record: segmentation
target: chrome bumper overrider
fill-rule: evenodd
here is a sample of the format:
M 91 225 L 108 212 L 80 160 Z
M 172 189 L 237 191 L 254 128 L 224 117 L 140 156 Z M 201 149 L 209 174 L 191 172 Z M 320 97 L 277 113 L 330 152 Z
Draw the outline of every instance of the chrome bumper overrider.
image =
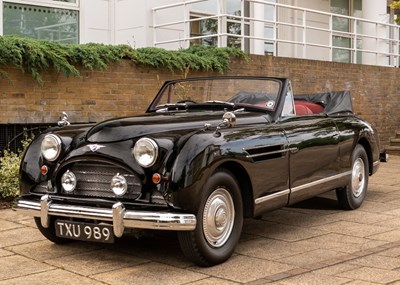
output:
M 78 218 L 106 221 L 112 222 L 115 236 L 120 237 L 122 236 L 125 228 L 132 228 L 179 231 L 190 231 L 195 229 L 196 225 L 196 215 L 180 213 L 126 210 L 123 204 L 120 202 L 115 203 L 112 208 L 99 208 L 93 207 L 58 204 L 52 201 L 48 195 L 43 195 L 40 201 L 32 201 L 22 198 L 18 200 L 16 206 L 17 210 L 22 210 L 35 217 L 40 217 L 42 226 L 46 228 L 49 227 L 49 217 L 54 216 Z

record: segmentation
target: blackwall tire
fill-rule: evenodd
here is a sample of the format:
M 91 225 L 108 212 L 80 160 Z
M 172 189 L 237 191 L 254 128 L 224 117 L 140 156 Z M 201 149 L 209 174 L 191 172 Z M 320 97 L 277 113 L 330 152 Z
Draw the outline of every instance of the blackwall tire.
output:
M 202 195 L 199 198 L 199 209 L 197 215 L 197 223 L 195 231 L 185 232 L 178 232 L 178 237 L 182 250 L 186 256 L 199 266 L 212 266 L 226 261 L 232 254 L 240 238 L 243 222 L 243 210 L 242 199 L 240 189 L 236 180 L 230 172 L 219 168 L 208 180 L 203 189 Z
M 337 198 L 340 206 L 348 210 L 353 210 L 359 208 L 363 202 L 365 198 L 368 186 L 369 171 L 368 168 L 368 158 L 367 154 L 365 150 L 362 145 L 357 145 L 354 150 L 352 155 L 352 159 L 351 178 L 349 183 L 346 187 L 338 189 L 336 191 Z

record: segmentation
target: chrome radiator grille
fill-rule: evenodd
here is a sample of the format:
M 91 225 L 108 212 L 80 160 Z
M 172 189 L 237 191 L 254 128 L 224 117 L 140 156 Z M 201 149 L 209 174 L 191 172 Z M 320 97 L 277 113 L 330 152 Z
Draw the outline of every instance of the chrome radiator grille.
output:
M 77 181 L 77 185 L 73 193 L 66 193 L 63 189 L 61 193 L 94 197 L 117 197 L 110 188 L 111 179 L 117 174 L 124 176 L 127 181 L 128 187 L 127 193 L 122 197 L 124 198 L 135 199 L 139 197 L 141 192 L 141 184 L 139 178 L 136 174 L 130 172 L 123 168 L 110 164 L 90 162 L 80 162 L 71 165 L 64 170 L 59 177 L 61 177 L 64 172 L 68 170 L 75 174 Z

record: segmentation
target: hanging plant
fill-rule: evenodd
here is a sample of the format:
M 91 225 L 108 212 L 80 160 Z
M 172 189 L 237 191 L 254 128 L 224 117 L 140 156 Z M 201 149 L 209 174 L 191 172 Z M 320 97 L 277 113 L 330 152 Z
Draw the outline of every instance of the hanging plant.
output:
M 23 72 L 29 73 L 39 84 L 43 85 L 42 74 L 45 70 L 54 69 L 59 73 L 63 73 L 67 76 L 80 77 L 79 67 L 83 67 L 90 70 L 105 70 L 110 63 L 125 60 L 130 60 L 139 65 L 150 66 L 154 68 L 166 68 L 183 72 L 187 70 L 210 71 L 224 72 L 229 69 L 230 61 L 232 57 L 247 59 L 246 54 L 239 49 L 229 48 L 219 48 L 207 46 L 194 46 L 176 51 L 166 50 L 159 48 L 143 48 L 135 49 L 127 45 L 112 45 L 96 44 L 92 43 L 88 44 L 74 45 L 60 44 L 55 42 L 38 40 L 13 36 L 0 36 L 0 66 L 11 66 L 18 67 Z M 7 73 L 0 69 L 0 77 L 7 78 Z

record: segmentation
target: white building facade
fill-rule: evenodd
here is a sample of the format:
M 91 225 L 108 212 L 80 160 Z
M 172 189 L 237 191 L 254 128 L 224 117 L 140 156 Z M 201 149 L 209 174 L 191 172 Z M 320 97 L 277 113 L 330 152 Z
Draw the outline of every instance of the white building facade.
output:
M 136 48 L 153 46 L 169 49 L 186 48 L 194 44 L 212 45 L 222 47 L 236 47 L 252 54 L 270 54 L 278 56 L 388 66 L 399 66 L 399 27 L 394 22 L 395 15 L 388 7 L 390 1 L 384 0 L 155 0 L 140 1 L 136 0 L 0 0 L 0 34 L 5 35 L 15 34 L 38 39 L 47 39 L 59 42 L 76 44 L 81 43 L 128 44 Z

